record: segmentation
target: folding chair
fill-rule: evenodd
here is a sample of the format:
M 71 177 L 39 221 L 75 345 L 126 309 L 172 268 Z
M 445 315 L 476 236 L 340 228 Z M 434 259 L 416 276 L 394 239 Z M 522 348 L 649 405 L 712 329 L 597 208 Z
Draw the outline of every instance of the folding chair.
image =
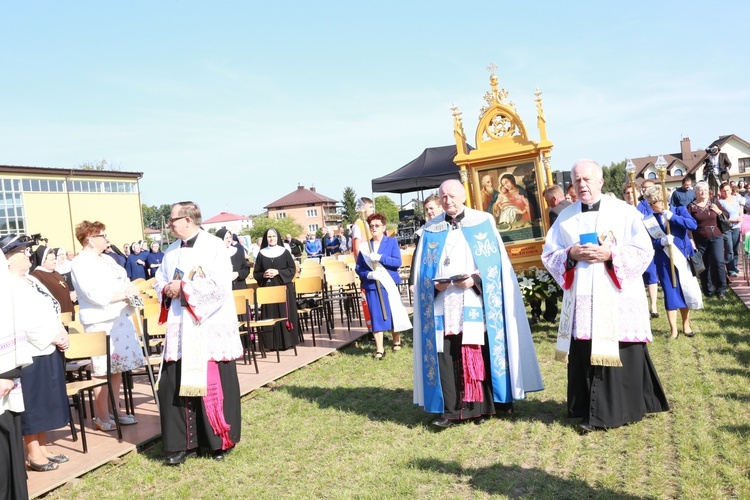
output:
M 409 285 L 409 279 L 411 267 L 413 260 L 413 252 L 408 252 L 402 253 L 402 264 L 398 271 L 401 279 L 401 283 L 398 286 L 401 293 L 403 293 L 404 287 L 406 290 L 410 306 L 412 303 L 412 298 L 411 289 Z
M 272 318 L 263 318 L 261 313 L 263 305 L 286 304 L 286 285 L 259 287 L 255 293 L 255 315 L 254 319 L 248 321 L 248 327 L 259 339 L 260 344 L 263 345 L 263 340 L 259 336 L 259 330 L 263 328 L 272 328 L 274 345 L 272 347 L 276 350 L 277 356 L 277 362 L 280 362 L 280 354 L 276 344 L 277 336 L 274 326 L 279 323 L 285 323 L 288 317 Z M 296 343 L 293 347 L 295 356 L 299 355 L 297 354 Z
M 109 391 L 110 403 L 114 410 L 116 406 L 111 383 L 110 354 L 110 337 L 105 331 L 80 334 L 69 335 L 69 347 L 65 354 L 66 360 L 74 360 L 105 355 L 107 362 L 107 379 L 79 380 L 66 383 L 67 396 L 72 399 L 78 413 L 80 426 L 83 449 L 84 454 L 88 451 L 85 433 L 82 392 L 97 387 L 106 385 Z M 122 441 L 122 432 L 117 411 L 114 411 L 114 419 L 117 431 L 118 441 Z
M 308 277 L 300 277 L 295 282 L 296 291 L 298 300 L 307 300 L 310 307 L 297 308 L 299 319 L 309 319 L 311 327 L 313 341 L 313 345 L 316 346 L 315 331 L 315 322 L 317 319 L 318 330 L 322 335 L 322 325 L 324 313 L 323 292 L 323 280 L 317 276 L 312 276 Z M 326 321 L 327 333 L 330 339 L 332 339 L 330 326 L 328 321 Z M 311 300 L 318 303 L 314 305 L 310 303 Z
M 333 304 L 338 303 L 342 323 L 346 315 L 347 329 L 350 332 L 352 317 L 358 319 L 361 327 L 362 323 L 360 308 L 360 291 L 356 281 L 356 274 L 352 271 L 325 273 L 324 302 L 328 318 L 333 326 Z
M 235 307 L 238 318 L 238 324 L 240 331 L 240 335 L 245 337 L 245 342 L 243 342 L 243 359 L 245 364 L 247 364 L 248 355 L 252 359 L 257 375 L 259 372 L 256 355 L 255 354 L 255 345 L 254 340 L 250 337 L 251 333 L 248 327 L 249 318 L 251 317 L 250 303 L 246 295 L 234 293 L 234 299 Z M 237 290 L 234 292 L 239 292 L 242 290 Z

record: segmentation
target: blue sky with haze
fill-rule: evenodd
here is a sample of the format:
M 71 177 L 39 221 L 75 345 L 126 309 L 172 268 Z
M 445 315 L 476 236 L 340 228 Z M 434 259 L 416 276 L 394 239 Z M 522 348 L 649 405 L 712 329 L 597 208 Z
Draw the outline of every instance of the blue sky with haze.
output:
M 705 146 L 720 135 L 735 133 L 749 141 L 750 86 L 746 82 L 750 3 L 735 1 L 710 6 L 705 2 L 445 2 L 441 1 L 317 2 L 139 1 L 119 2 L 0 1 L 0 164 L 68 168 L 105 158 L 125 170 L 142 172 L 142 202 L 159 205 L 189 198 L 199 203 L 207 217 L 224 210 L 249 215 L 303 184 L 337 200 L 348 185 L 360 195 L 371 195 L 371 180 L 401 167 L 428 147 L 453 144 L 451 102 L 463 111 L 465 130 L 472 144 L 483 94 L 489 89 L 487 65 L 494 61 L 501 86 L 509 91 L 532 137 L 538 139 L 533 96 L 537 86 L 542 90 L 554 169 L 568 169 L 577 158 L 590 157 L 606 165 L 631 157 L 677 152 L 682 135 L 690 136 L 694 150 Z

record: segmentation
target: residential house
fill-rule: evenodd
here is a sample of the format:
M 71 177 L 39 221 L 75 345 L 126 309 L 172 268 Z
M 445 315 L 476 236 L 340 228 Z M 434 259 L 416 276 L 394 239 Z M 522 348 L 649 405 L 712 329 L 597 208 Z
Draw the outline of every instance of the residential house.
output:
M 217 230 L 223 228 L 225 228 L 234 234 L 238 234 L 244 229 L 248 229 L 253 227 L 253 222 L 251 218 L 240 215 L 227 212 L 222 212 L 219 214 L 207 219 L 203 220 L 202 225 L 203 229 L 207 231 L 211 229 Z
M 703 149 L 693 150 L 689 137 L 684 137 L 680 142 L 680 152 L 662 155 L 667 162 L 667 174 L 665 182 L 667 188 L 672 189 L 679 187 L 683 178 L 687 175 L 691 175 L 696 181 L 703 180 L 703 169 L 704 161 L 708 156 L 707 149 L 715 145 L 719 147 L 722 152 L 727 154 L 732 164 L 730 172 L 731 180 L 737 181 L 741 180 L 750 181 L 750 144 L 736 135 L 721 136 Z M 652 179 L 659 180 L 658 173 L 655 164 L 659 155 L 636 158 L 631 158 L 636 167 L 636 178 Z
M 315 187 L 306 188 L 299 184 L 297 189 L 264 207 L 267 211 L 268 217 L 272 219 L 293 218 L 302 226 L 304 232 L 314 232 L 326 226 L 333 231 L 339 230 L 343 218 L 338 212 L 338 201 L 317 192 Z M 297 237 L 305 235 L 292 235 Z

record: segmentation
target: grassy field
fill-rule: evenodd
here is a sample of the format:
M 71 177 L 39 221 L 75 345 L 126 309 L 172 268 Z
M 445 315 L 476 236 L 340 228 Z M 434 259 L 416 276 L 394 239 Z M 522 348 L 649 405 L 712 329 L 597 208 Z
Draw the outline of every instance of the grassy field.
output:
M 705 309 L 694 313 L 695 338 L 669 339 L 665 315 L 653 322 L 655 341 L 649 349 L 673 411 L 657 414 L 633 425 L 579 437 L 565 413 L 566 366 L 553 360 L 555 325 L 544 323 L 534 326 L 534 336 L 546 389 L 516 404 L 515 418 L 496 418 L 483 425 L 465 424 L 434 433 L 428 425 L 433 416 L 412 405 L 412 353 L 410 345 L 379 362 L 372 360 L 373 346 L 344 349 L 247 396 L 243 401 L 243 440 L 222 464 L 206 458 L 192 459 L 179 468 L 162 466 L 160 444 L 88 474 L 75 485 L 53 491 L 48 498 L 280 498 L 392 498 L 397 497 L 464 498 L 498 497 L 503 498 L 750 498 L 750 414 L 748 310 L 732 293 L 730 301 L 708 301 Z

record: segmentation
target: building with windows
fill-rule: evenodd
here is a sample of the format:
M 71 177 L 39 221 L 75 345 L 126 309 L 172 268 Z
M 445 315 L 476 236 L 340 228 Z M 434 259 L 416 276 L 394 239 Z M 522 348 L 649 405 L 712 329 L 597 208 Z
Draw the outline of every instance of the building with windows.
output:
M 212 229 L 217 230 L 223 228 L 225 228 L 235 235 L 245 229 L 253 228 L 253 222 L 251 218 L 236 214 L 225 212 L 221 212 L 220 214 L 203 220 L 202 225 L 203 229 L 207 231 Z
M 105 171 L 14 166 L 0 166 L 0 235 L 12 233 L 29 234 L 39 234 L 53 246 L 79 251 L 81 247 L 75 237 L 75 226 L 83 220 L 99 220 L 107 226 L 107 234 L 113 243 L 143 239 L 143 228 L 139 187 L 140 172 Z
M 666 187 L 671 188 L 679 188 L 682 180 L 686 175 L 691 175 L 695 181 L 703 180 L 703 166 L 708 154 L 705 150 L 713 146 L 718 146 L 722 152 L 727 154 L 732 164 L 730 172 L 731 180 L 737 181 L 741 180 L 750 181 L 750 144 L 736 135 L 725 135 L 720 137 L 702 149 L 692 150 L 690 138 L 685 136 L 680 142 L 680 153 L 664 154 L 663 155 L 668 164 L 667 168 Z M 655 163 L 659 155 L 636 158 L 631 158 L 636 167 L 636 178 L 652 179 L 657 180 L 658 175 Z
M 308 189 L 299 184 L 296 190 L 264 207 L 267 211 L 269 218 L 274 219 L 289 217 L 294 218 L 303 228 L 306 233 L 315 232 L 324 227 L 328 227 L 333 230 L 338 230 L 342 222 L 342 216 L 337 212 L 338 206 L 338 201 L 316 192 L 315 186 Z M 303 235 L 293 235 L 298 237 Z

